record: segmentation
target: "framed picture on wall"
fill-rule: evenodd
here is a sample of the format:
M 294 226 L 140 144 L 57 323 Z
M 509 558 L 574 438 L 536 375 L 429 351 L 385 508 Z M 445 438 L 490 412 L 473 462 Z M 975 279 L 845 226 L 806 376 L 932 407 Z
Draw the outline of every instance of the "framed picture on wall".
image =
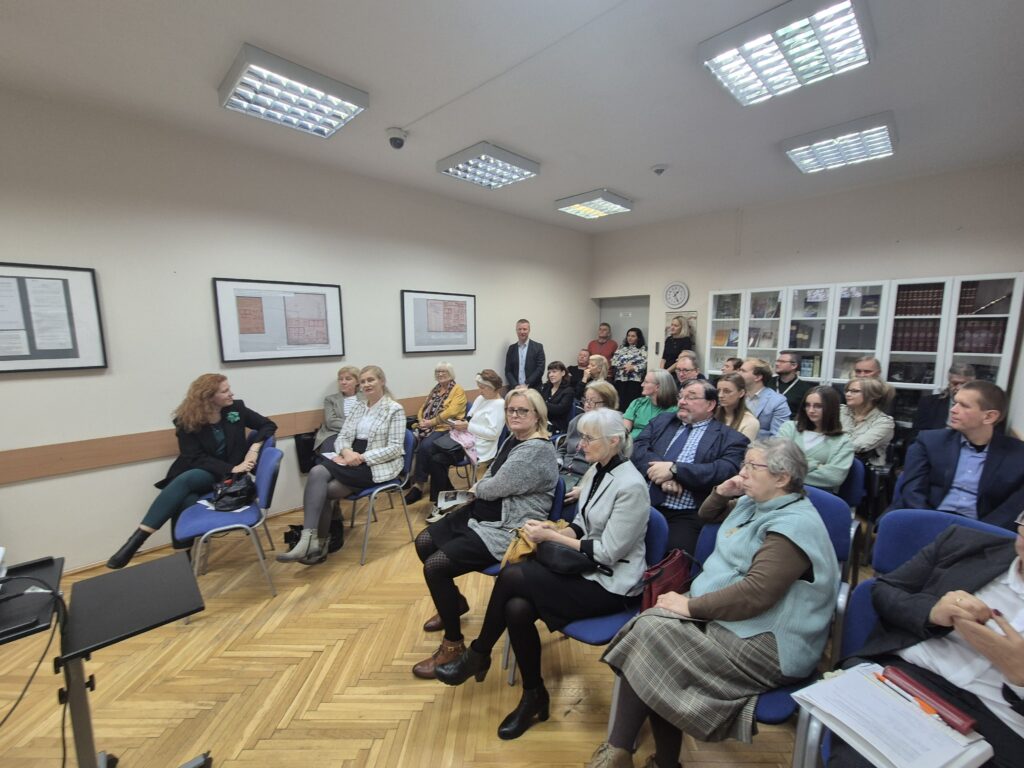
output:
M 339 285 L 219 278 L 213 278 L 213 283 L 221 356 L 224 363 L 246 361 L 318 357 L 336 357 L 344 355 L 341 290 Z
M 476 345 L 475 295 L 402 290 L 401 295 L 403 353 L 434 353 L 456 351 L 475 351 Z
M 89 268 L 67 267 L 10 263 L 0 263 L 0 372 L 14 372 L 101 368 L 107 368 L 104 339 L 94 270 Z

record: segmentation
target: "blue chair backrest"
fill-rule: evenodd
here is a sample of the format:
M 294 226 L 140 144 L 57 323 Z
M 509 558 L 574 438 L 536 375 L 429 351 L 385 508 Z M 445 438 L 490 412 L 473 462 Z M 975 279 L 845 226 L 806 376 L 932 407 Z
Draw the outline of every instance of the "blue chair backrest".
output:
M 663 514 L 658 510 L 652 507 L 649 512 L 649 516 L 645 539 L 645 557 L 648 567 L 658 564 L 666 555 L 668 540 L 668 524 Z
M 271 448 L 276 447 L 276 436 L 272 435 L 268 437 L 263 441 L 262 448 Z
M 255 476 L 255 480 L 257 492 L 257 502 L 261 509 L 268 509 L 272 504 L 274 488 L 283 456 L 283 452 L 278 448 L 264 446 L 261 450 Z
M 407 478 L 411 471 L 412 465 L 415 455 L 415 447 L 416 437 L 412 430 L 407 429 L 404 440 L 403 473 L 403 478 Z
M 842 499 L 837 496 L 817 488 L 806 486 L 805 490 L 808 498 L 816 508 L 824 523 L 833 546 L 838 560 L 842 564 L 849 560 L 851 517 L 849 505 Z
M 877 539 L 873 550 L 872 565 L 876 573 L 888 573 L 910 559 L 951 525 L 960 525 L 1011 538 L 1016 535 L 1008 530 L 956 514 L 931 510 L 899 509 L 887 512 L 879 521 Z
M 840 649 L 840 657 L 847 657 L 859 651 L 865 644 L 878 619 L 871 600 L 871 589 L 876 580 L 872 578 L 859 583 L 848 600 L 844 621 Z
M 854 458 L 846 479 L 838 489 L 836 495 L 846 502 L 849 507 L 854 508 L 860 504 L 866 493 L 865 477 L 866 473 L 865 465 L 860 459 Z
M 693 555 L 695 560 L 701 565 L 706 561 L 713 551 L 715 546 L 717 535 L 720 528 L 720 524 L 705 524 L 701 529 Z

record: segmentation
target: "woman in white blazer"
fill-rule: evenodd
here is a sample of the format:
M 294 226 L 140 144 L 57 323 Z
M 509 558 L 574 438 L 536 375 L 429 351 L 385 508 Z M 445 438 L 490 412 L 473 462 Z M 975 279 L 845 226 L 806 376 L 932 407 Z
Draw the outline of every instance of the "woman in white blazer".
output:
M 322 562 L 327 558 L 332 500 L 345 498 L 362 489 L 389 481 L 403 470 L 405 427 L 405 413 L 401 406 L 393 400 L 387 387 L 385 374 L 378 366 L 370 365 L 359 371 L 359 386 L 364 399 L 356 403 L 347 417 L 334 446 L 336 454 L 332 459 L 325 459 L 310 471 L 304 493 L 304 519 L 301 537 L 294 547 L 286 553 L 276 556 L 279 562 L 300 562 L 309 566 Z
M 549 698 L 541 677 L 541 645 L 535 622 L 539 617 L 553 632 L 576 620 L 622 611 L 640 591 L 645 567 L 645 538 L 650 507 L 646 480 L 628 459 L 633 445 L 620 413 L 611 409 L 598 409 L 584 414 L 577 423 L 589 467 L 579 486 L 579 512 L 568 528 L 558 529 L 549 521 L 527 521 L 522 534 L 533 542 L 554 541 L 584 553 L 600 570 L 574 575 L 556 573 L 532 559 L 504 567 L 495 582 L 480 635 L 457 660 L 437 666 L 435 677 L 449 685 L 459 685 L 473 675 L 482 682 L 490 665 L 490 652 L 507 627 L 522 677 L 523 695 L 518 707 L 503 720 L 497 732 L 501 739 L 516 739 L 532 725 L 534 716 L 546 721 L 549 714 Z

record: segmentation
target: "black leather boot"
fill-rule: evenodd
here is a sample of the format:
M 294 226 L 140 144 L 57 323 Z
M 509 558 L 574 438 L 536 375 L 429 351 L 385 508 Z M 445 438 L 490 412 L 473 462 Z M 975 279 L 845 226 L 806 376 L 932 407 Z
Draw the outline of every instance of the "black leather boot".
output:
M 498 729 L 498 737 L 504 740 L 511 740 L 519 737 L 532 726 L 535 715 L 542 722 L 549 719 L 549 695 L 542 683 L 538 688 L 530 690 L 524 690 L 522 697 L 516 709 L 503 720 Z
M 448 663 L 436 666 L 435 677 L 444 683 L 453 686 L 460 685 L 470 678 L 475 676 L 477 682 L 482 682 L 485 678 L 491 663 L 491 656 L 479 653 L 470 646 L 456 659 Z
M 127 565 L 143 543 L 148 539 L 150 533 L 141 529 L 135 530 L 125 543 L 106 563 L 107 567 L 111 569 L 119 569 Z
M 341 549 L 344 544 L 344 521 L 340 519 L 332 519 L 330 523 L 328 545 L 328 552 L 333 553 Z

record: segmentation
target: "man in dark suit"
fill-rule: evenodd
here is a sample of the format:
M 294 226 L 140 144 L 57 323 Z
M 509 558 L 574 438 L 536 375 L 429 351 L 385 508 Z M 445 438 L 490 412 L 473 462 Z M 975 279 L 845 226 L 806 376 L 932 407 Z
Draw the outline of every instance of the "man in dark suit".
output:
M 997 428 L 1006 411 L 1007 398 L 1002 389 L 988 381 L 973 381 L 964 385 L 955 396 L 949 419 L 950 429 L 922 431 L 908 450 L 900 493 L 893 501 L 891 508 L 935 509 L 960 514 L 1005 528 L 1012 528 L 1014 520 L 1024 507 L 1024 443 L 1001 433 Z
M 1024 676 L 1024 638 L 1016 628 L 1024 611 L 1022 559 L 1024 551 L 1024 516 L 1017 519 L 1017 536 L 1012 539 L 953 524 L 911 560 L 885 576 L 880 577 L 872 589 L 872 601 L 880 619 L 863 648 L 843 664 L 847 667 L 864 660 L 895 666 L 978 721 L 974 727 L 993 746 L 995 766 L 1018 766 L 1024 751 Z M 835 741 L 829 768 L 850 768 L 869 765 L 846 745 Z
M 749 442 L 745 436 L 712 418 L 718 402 L 716 386 L 705 380 L 691 380 L 680 389 L 677 413 L 664 413 L 652 420 L 635 441 L 631 461 L 649 479 L 651 503 L 664 514 L 669 525 L 668 549 L 678 548 L 690 553 L 694 552 L 701 525 L 697 511 L 714 486 L 738 473 Z
M 530 339 L 530 322 L 525 319 L 519 319 L 516 325 L 516 332 L 518 343 L 509 346 L 506 354 L 505 371 L 505 382 L 510 389 L 523 384 L 530 388 L 540 390 L 545 369 L 545 356 L 542 344 Z

